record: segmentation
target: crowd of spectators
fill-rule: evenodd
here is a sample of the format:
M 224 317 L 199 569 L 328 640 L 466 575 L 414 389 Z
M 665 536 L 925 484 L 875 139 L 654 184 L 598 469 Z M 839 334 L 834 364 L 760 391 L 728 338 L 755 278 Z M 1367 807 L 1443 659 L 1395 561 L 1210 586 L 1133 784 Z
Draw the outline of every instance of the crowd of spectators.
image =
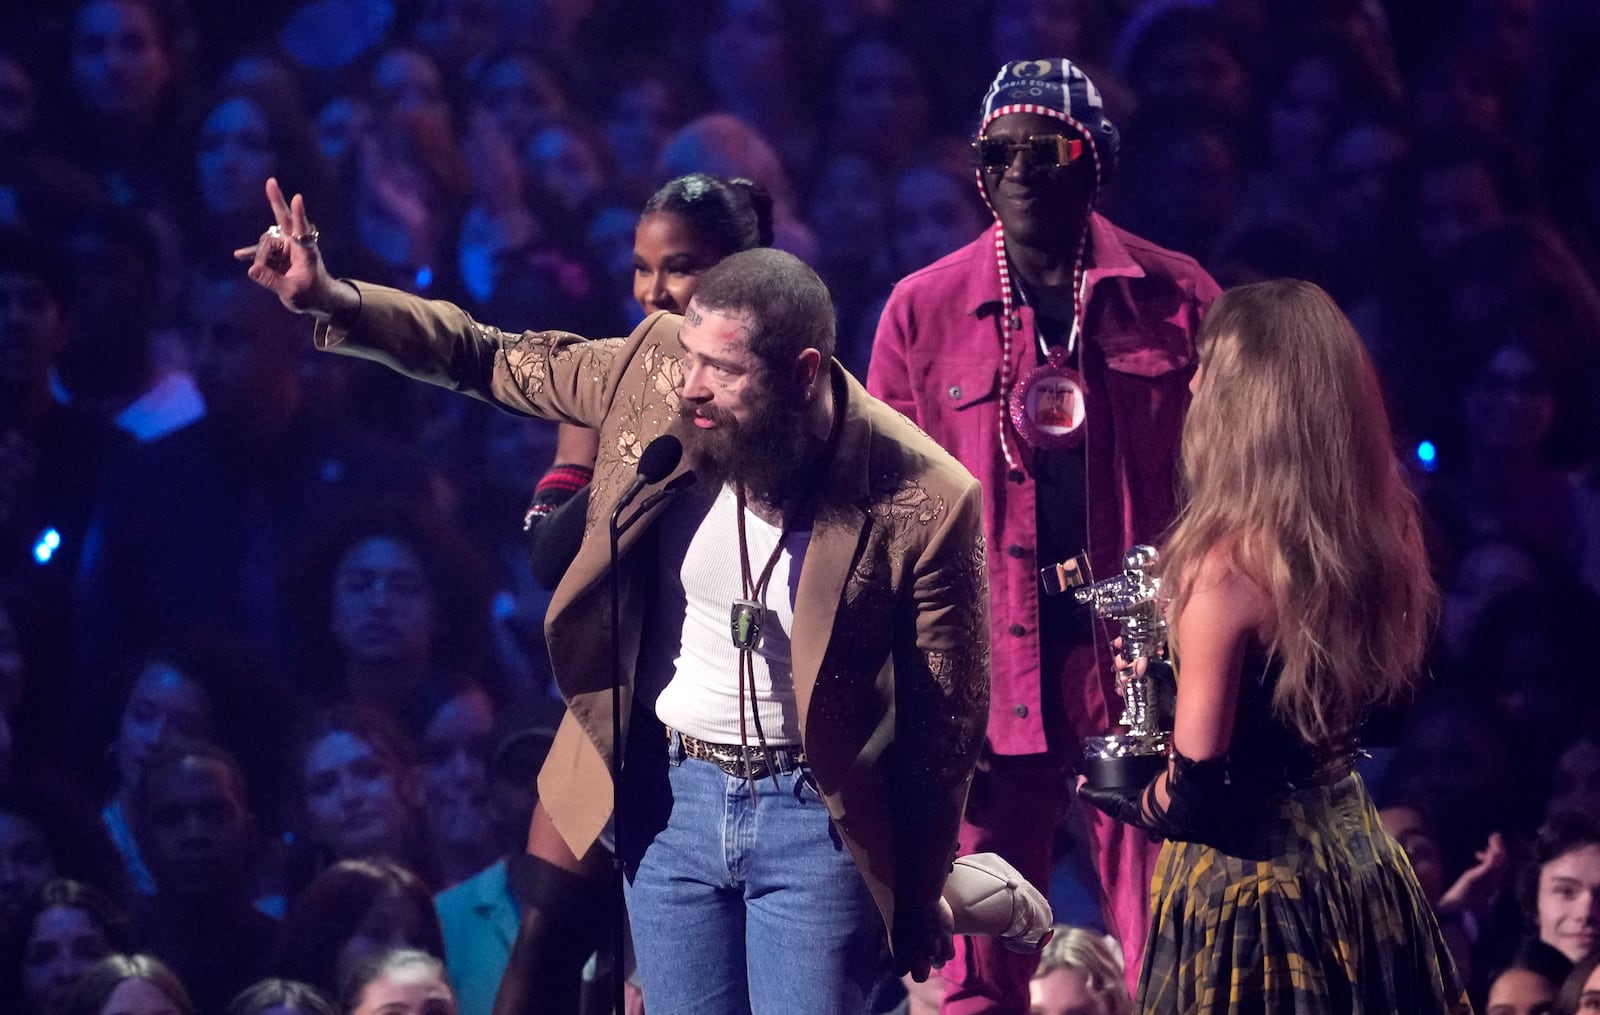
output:
M 530 578 L 521 515 L 554 447 L 554 425 L 511 419 L 362 364 L 310 352 L 310 327 L 246 281 L 229 256 L 266 226 L 265 178 L 305 195 L 334 271 L 451 300 L 496 326 L 619 336 L 635 324 L 633 234 L 643 201 L 667 178 L 698 171 L 756 180 L 774 199 L 775 242 L 815 267 L 837 301 L 841 360 L 863 377 L 879 309 L 895 280 L 968 242 L 989 224 L 966 143 L 988 76 L 1004 60 L 1064 55 L 1089 70 L 1122 134 L 1121 169 L 1100 209 L 1121 226 L 1196 258 L 1224 285 L 1283 275 L 1314 280 L 1338 298 L 1375 354 L 1423 504 L 1445 610 L 1420 699 L 1372 723 L 1368 776 L 1435 900 L 1480 1002 L 1504 976 L 1556 980 L 1600 945 L 1600 687 L 1587 633 L 1600 629 L 1600 68 L 1600 12 L 1580 0 L 1329 0 L 1286 5 L 1252 0 L 298 0 L 0 0 L 0 777 L 0 1008 L 38 1015 L 62 1010 L 72 979 L 102 953 L 150 951 L 177 974 L 200 1012 L 216 1012 L 262 976 L 295 977 L 337 996 L 338 978 L 389 947 L 410 946 L 446 958 L 469 1015 L 483 1015 L 494 992 L 486 922 L 516 919 L 478 904 L 482 874 L 510 893 L 541 743 L 559 716 L 541 638 L 545 592 Z M 1551 881 L 1584 902 L 1563 917 Z M 449 955 L 452 933 L 476 951 Z

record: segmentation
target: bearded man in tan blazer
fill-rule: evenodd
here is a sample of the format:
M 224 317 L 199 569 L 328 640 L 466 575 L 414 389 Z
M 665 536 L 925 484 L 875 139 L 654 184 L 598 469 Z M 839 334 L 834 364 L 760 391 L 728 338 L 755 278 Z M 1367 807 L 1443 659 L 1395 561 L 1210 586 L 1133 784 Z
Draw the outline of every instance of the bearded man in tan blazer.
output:
M 601 439 L 584 542 L 554 596 L 546 622 L 552 665 L 569 710 L 540 777 L 541 807 L 574 857 L 590 855 L 613 812 L 613 653 L 619 661 L 625 749 L 620 847 L 642 986 L 650 1012 L 867 1011 L 891 945 L 895 967 L 921 977 L 951 954 L 950 910 L 940 899 L 987 710 L 988 622 L 980 488 L 968 472 L 903 417 L 872 397 L 833 359 L 834 313 L 818 277 L 792 256 L 765 248 L 734 255 L 706 273 L 684 317 L 655 313 L 626 338 L 591 341 L 560 332 L 508 333 L 482 325 L 454 306 L 328 275 L 300 197 L 289 203 L 269 180 L 276 225 L 238 256 L 253 261 L 248 273 L 292 310 L 315 316 L 318 347 L 377 360 L 410 376 L 482 398 L 510 411 L 597 428 Z M 638 472 L 642 450 L 663 433 L 683 441 L 683 462 L 641 492 L 644 513 L 619 544 L 620 625 L 611 629 L 609 517 Z M 699 480 L 682 496 L 653 498 L 692 471 Z

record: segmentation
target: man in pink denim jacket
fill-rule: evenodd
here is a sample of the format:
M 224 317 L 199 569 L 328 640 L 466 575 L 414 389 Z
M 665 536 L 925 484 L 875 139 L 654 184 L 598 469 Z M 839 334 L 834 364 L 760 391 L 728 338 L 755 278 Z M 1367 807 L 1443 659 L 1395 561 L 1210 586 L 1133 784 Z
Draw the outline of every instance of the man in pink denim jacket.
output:
M 908 415 L 964 464 L 983 484 L 991 595 L 993 674 L 986 749 L 961 831 L 961 852 L 998 851 L 1038 885 L 1049 882 L 1053 844 L 1095 859 L 1100 886 L 1080 863 L 1091 898 L 1100 893 L 1105 923 L 1123 943 L 1131 982 L 1136 975 L 1149 917 L 1148 885 L 1156 849 L 1143 835 L 1080 805 L 1071 788 L 1086 736 L 1107 732 L 1120 713 L 1107 629 L 1064 598 L 1042 596 L 1038 570 L 1087 549 L 1097 578 L 1115 573 L 1128 546 L 1157 540 L 1175 513 L 1179 439 L 1200 319 L 1219 287 L 1195 261 L 1122 231 L 1092 210 L 1116 159 L 1116 135 L 1092 83 L 1071 62 L 1058 59 L 1011 62 L 1001 69 L 985 100 L 976 149 L 978 182 L 997 224 L 967 246 L 899 282 L 878 326 L 868 377 L 869 391 Z M 989 939 L 971 938 L 946 968 L 946 1013 L 1027 1012 L 1032 957 L 1006 953 Z M 1071 841 L 1054 843 L 1058 823 Z

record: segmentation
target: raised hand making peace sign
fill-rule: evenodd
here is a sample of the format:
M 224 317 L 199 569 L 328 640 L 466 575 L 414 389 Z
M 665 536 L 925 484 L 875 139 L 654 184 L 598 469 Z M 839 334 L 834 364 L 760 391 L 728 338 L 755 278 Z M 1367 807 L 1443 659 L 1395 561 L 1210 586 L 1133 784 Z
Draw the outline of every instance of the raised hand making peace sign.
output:
M 246 274 L 257 284 L 275 293 L 286 308 L 298 313 L 310 314 L 324 320 L 334 318 L 349 319 L 360 309 L 360 296 L 353 286 L 335 279 L 328 273 L 320 255 L 317 230 L 309 221 L 302 196 L 297 194 L 287 202 L 276 179 L 268 178 L 265 190 L 275 223 L 263 233 L 255 245 L 234 250 L 236 260 L 251 262 Z

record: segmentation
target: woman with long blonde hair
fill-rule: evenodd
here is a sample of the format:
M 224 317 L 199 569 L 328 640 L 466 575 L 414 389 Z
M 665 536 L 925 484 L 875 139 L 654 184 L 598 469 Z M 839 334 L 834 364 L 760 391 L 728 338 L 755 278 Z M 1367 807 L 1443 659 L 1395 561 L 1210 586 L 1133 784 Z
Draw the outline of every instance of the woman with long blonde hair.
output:
M 1114 816 L 1166 837 L 1152 887 L 1154 913 L 1137 995 L 1144 1012 L 1325 1011 L 1368 1013 L 1469 1011 L 1464 990 L 1405 854 L 1384 830 L 1354 764 L 1357 731 L 1370 709 L 1406 694 L 1418 673 L 1437 605 L 1412 496 L 1400 466 L 1374 371 L 1353 328 L 1328 295 L 1310 283 L 1282 279 L 1231 289 L 1210 308 L 1202 330 L 1180 457 L 1187 498 L 1161 562 L 1178 688 L 1169 766 L 1138 794 L 1084 788 L 1084 795 Z

